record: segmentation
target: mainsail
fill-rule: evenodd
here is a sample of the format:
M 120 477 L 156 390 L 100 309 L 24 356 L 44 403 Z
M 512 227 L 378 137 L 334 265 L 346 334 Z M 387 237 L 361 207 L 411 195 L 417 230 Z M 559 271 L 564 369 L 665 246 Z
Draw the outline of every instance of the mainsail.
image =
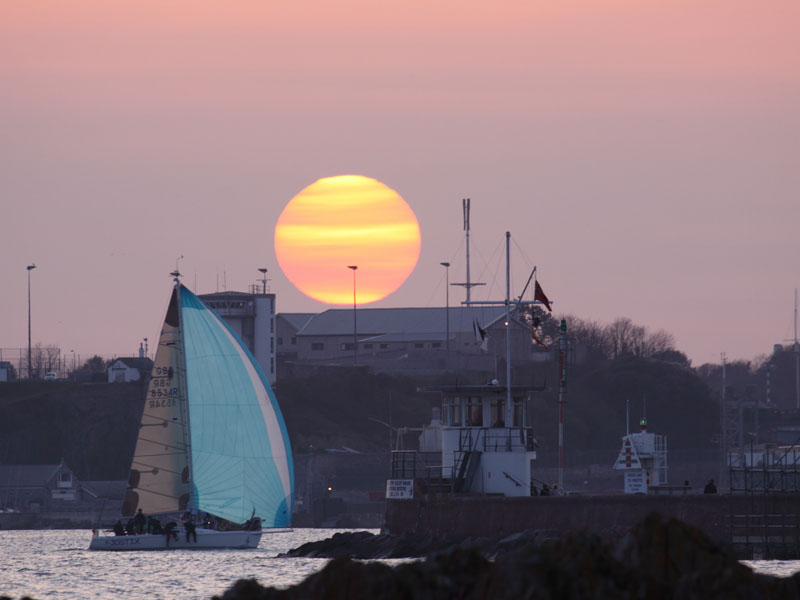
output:
M 173 291 L 159 340 L 151 377 L 148 386 L 138 439 L 131 466 L 128 489 L 123 503 L 122 514 L 131 516 L 140 508 L 148 514 L 174 512 L 186 509 L 189 504 L 191 488 L 188 461 L 188 442 L 185 385 L 178 291 L 177 286 Z
M 172 335 L 163 343 L 171 352 L 170 362 L 160 361 L 160 342 L 148 397 L 162 385 L 153 383 L 164 366 L 184 384 L 175 386 L 175 406 L 184 418 L 159 413 L 154 418 L 146 405 L 131 474 L 131 486 L 126 496 L 126 514 L 132 514 L 138 507 L 149 513 L 191 509 L 204 511 L 236 523 L 243 523 L 255 513 L 266 527 L 282 527 L 290 524 L 294 476 L 287 431 L 274 394 L 254 358 L 226 323 L 202 301 L 181 284 L 174 290 L 162 336 Z M 164 461 L 182 456 L 185 469 L 177 463 L 163 476 L 161 466 L 154 467 L 154 454 Z M 165 434 L 168 430 L 175 438 L 168 441 L 153 437 L 149 423 L 157 417 Z M 172 479 L 172 488 L 154 489 L 155 480 Z M 178 317 L 175 326 L 169 322 L 173 312 Z M 167 409 L 173 409 L 171 396 L 166 401 Z

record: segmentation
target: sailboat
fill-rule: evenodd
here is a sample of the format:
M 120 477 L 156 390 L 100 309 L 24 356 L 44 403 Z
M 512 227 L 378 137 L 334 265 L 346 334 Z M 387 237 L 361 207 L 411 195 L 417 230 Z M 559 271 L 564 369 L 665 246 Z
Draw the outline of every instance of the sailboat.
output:
M 151 378 L 148 384 L 140 428 L 116 536 L 95 532 L 89 547 L 93 550 L 146 550 L 161 549 L 256 548 L 262 535 L 262 528 L 290 527 L 294 482 L 292 458 L 286 427 L 272 389 L 251 353 L 222 319 L 199 298 L 181 284 L 177 274 L 159 340 Z M 137 513 L 158 519 L 162 527 L 174 522 L 175 535 L 140 533 L 121 535 L 122 523 L 135 522 Z M 145 531 L 160 531 L 152 519 Z M 192 524 L 181 527 L 182 520 Z

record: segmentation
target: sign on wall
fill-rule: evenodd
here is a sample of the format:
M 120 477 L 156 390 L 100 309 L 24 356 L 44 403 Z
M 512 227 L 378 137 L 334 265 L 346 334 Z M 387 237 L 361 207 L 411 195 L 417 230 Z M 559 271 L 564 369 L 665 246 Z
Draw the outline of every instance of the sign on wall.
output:
M 387 480 L 386 497 L 388 499 L 413 499 L 414 495 L 414 481 L 411 479 L 405 479 L 401 480 Z

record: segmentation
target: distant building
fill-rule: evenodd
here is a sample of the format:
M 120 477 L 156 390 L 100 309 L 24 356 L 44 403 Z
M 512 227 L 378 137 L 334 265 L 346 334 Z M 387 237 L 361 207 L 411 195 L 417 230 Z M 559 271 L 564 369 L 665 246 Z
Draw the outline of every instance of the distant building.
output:
M 115 359 L 107 369 L 109 383 L 123 383 L 144 380 L 152 370 L 153 365 L 153 361 L 146 357 L 124 357 Z
M 0 505 L 5 509 L 27 512 L 44 512 L 68 507 L 80 499 L 79 484 L 71 470 L 62 462 L 61 464 L 39 465 L 8 465 L 0 466 Z
M 287 361 L 296 361 L 298 358 L 297 334 L 317 313 L 280 313 L 276 315 L 276 359 L 278 362 Z
M 468 370 L 477 372 L 502 373 L 506 352 L 505 307 L 453 307 L 449 309 L 449 328 L 447 308 L 361 308 L 356 311 L 357 332 L 354 338 L 352 309 L 330 309 L 316 315 L 301 313 L 282 313 L 277 316 L 280 354 L 290 373 L 300 374 L 305 367 L 356 364 L 369 367 L 372 371 L 423 374 L 434 374 L 446 371 Z M 531 358 L 531 333 L 529 327 L 512 318 L 511 327 L 512 345 L 511 354 L 514 364 L 529 362 Z
M 255 287 L 253 293 L 227 291 L 200 295 L 199 297 L 223 319 L 240 338 L 253 355 L 268 381 L 274 384 L 276 376 L 275 322 L 275 295 L 271 293 L 259 293 Z
M 0 382 L 6 382 L 14 380 L 14 369 L 11 363 L 6 361 L 0 361 Z

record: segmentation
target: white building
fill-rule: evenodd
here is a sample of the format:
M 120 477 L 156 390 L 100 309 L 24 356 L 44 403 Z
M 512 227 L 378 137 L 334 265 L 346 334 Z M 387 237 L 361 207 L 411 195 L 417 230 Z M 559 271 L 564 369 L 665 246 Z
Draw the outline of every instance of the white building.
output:
M 505 307 L 438 307 L 434 308 L 360 308 L 355 311 L 356 323 L 354 332 L 354 311 L 350 309 L 329 309 L 319 314 L 289 313 L 278 315 L 280 336 L 278 346 L 282 359 L 299 365 L 342 366 L 357 364 L 378 372 L 438 373 L 450 370 L 491 372 L 503 372 L 501 365 L 506 358 Z M 515 365 L 530 363 L 532 345 L 530 328 L 511 317 L 511 342 Z
M 107 369 L 109 383 L 123 383 L 144 380 L 150 372 L 153 365 L 153 361 L 146 357 L 123 357 L 115 360 Z
M 271 293 L 262 293 L 255 290 L 251 293 L 227 291 L 200 295 L 199 297 L 223 319 L 240 338 L 253 355 L 270 384 L 274 384 L 276 375 L 275 319 L 275 295 Z

